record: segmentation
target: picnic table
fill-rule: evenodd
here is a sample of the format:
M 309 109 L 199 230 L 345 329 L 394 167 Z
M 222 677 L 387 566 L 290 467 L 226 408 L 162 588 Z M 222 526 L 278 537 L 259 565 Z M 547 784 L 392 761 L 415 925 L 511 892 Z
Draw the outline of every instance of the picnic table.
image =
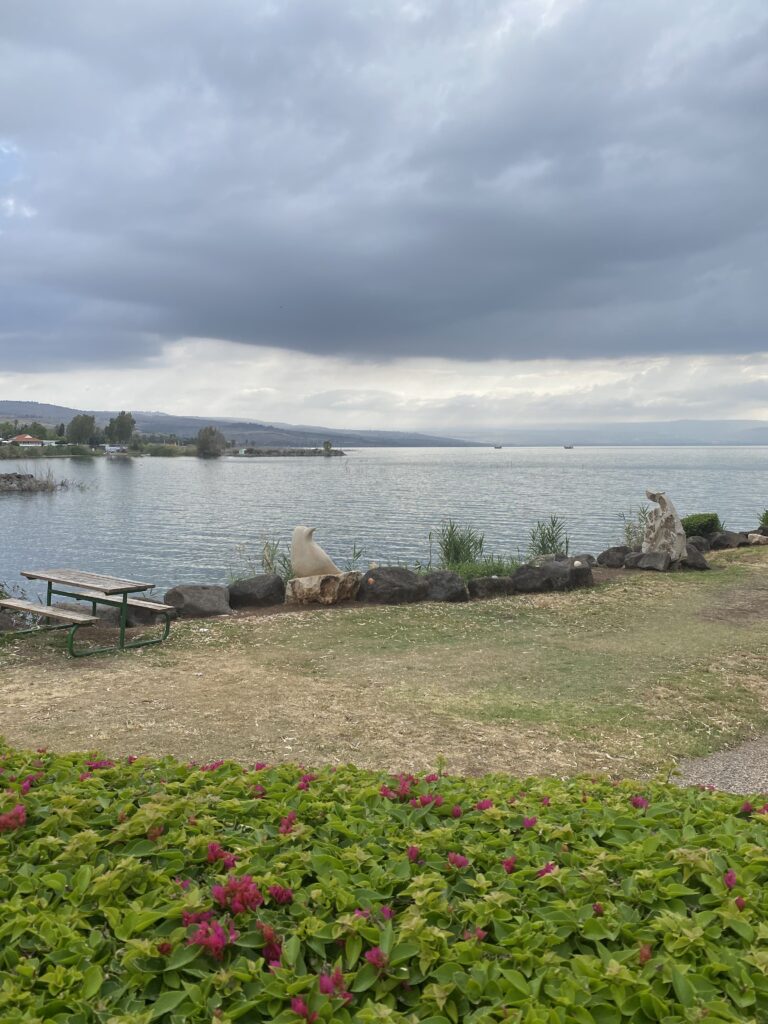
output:
M 9 598 L 0 601 L 0 607 L 35 615 L 56 623 L 15 631 L 20 634 L 59 629 L 68 629 L 67 650 L 73 657 L 146 646 L 162 642 L 169 636 L 171 616 L 176 610 L 173 606 L 141 599 L 134 596 L 152 589 L 155 584 L 117 578 L 99 574 L 67 569 L 49 569 L 45 570 L 24 570 L 20 574 L 30 580 L 41 580 L 47 583 L 46 605 Z M 75 635 L 78 629 L 99 622 L 96 614 L 97 604 L 119 608 L 119 637 L 116 645 L 76 650 L 74 646 Z M 142 637 L 126 641 L 128 609 L 138 609 L 164 616 L 164 628 L 161 637 Z M 91 604 L 91 614 L 52 606 L 53 595 L 68 597 Z

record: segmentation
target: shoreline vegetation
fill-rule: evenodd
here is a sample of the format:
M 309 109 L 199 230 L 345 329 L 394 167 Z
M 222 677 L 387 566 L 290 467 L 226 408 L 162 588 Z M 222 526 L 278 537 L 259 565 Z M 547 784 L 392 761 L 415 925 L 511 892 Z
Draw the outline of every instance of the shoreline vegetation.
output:
M 49 493 L 61 490 L 77 489 L 81 490 L 85 489 L 85 484 L 67 479 L 56 479 L 49 468 L 45 473 L 40 475 L 31 473 L 14 473 L 0 474 L 0 494 L 23 493 Z

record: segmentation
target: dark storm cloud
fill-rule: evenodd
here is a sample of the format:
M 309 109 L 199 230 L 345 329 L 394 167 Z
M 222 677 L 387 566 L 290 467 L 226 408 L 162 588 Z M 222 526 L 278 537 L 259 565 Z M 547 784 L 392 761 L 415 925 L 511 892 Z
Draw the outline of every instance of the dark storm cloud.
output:
M 437 354 L 469 359 L 761 351 L 766 348 L 766 101 L 768 97 L 768 14 L 760 0 L 616 3 L 611 0 L 482 4 L 343 0 L 230 0 L 221 4 L 144 0 L 18 0 L 4 4 L 0 34 L 0 354 L 4 368 L 141 361 L 178 336 L 199 336 L 361 357 Z

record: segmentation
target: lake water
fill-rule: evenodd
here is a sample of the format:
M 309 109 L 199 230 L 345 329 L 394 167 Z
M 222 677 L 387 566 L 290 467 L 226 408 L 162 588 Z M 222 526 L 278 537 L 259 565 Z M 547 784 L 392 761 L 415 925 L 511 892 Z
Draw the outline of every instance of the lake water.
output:
M 180 582 L 226 582 L 231 570 L 243 563 L 237 547 L 245 545 L 256 561 L 263 537 L 281 539 L 287 547 L 296 524 L 317 526 L 316 539 L 339 564 L 347 560 L 355 544 L 366 552 L 362 562 L 410 562 L 429 559 L 429 535 L 447 516 L 484 531 L 487 551 L 512 554 L 525 550 L 532 525 L 553 513 L 565 519 L 573 551 L 598 551 L 622 539 L 620 513 L 643 502 L 645 489 L 665 490 L 682 514 L 715 510 L 730 528 L 753 528 L 768 502 L 768 447 L 615 448 L 351 449 L 345 458 L 223 458 L 219 460 L 144 458 L 0 462 L 0 472 L 45 471 L 83 483 L 86 487 L 51 494 L 0 495 L 0 581 L 19 582 L 20 569 L 68 567 L 155 582 L 160 591 Z

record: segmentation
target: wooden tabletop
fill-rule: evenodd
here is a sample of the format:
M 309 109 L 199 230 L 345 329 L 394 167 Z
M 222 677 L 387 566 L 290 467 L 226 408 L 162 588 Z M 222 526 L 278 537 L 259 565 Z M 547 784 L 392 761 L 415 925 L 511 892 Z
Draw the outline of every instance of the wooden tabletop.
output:
M 148 590 L 152 588 L 154 584 L 128 580 L 97 574 L 68 569 L 46 569 L 48 570 L 22 571 L 21 575 L 29 579 L 38 579 L 77 588 L 85 588 L 101 592 L 106 595 L 123 594 Z

